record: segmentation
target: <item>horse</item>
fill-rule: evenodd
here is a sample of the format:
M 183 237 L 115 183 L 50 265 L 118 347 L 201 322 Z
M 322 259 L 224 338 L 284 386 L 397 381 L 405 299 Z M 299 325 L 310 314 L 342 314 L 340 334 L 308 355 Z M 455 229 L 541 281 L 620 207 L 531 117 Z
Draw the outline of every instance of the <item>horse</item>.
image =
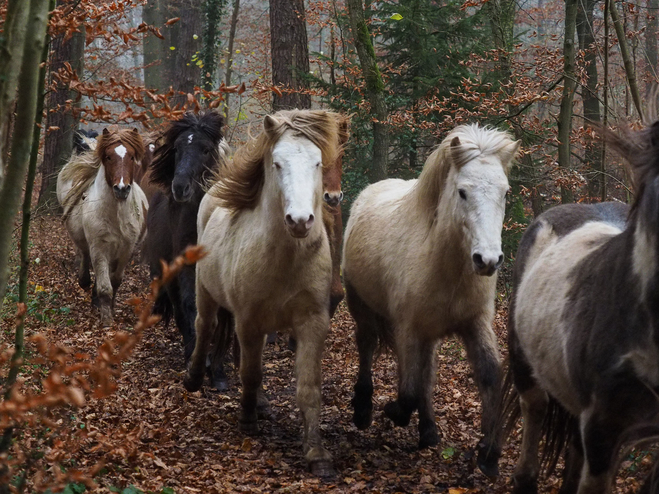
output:
M 617 203 L 563 205 L 552 208 L 534 220 L 523 235 L 518 249 L 508 327 L 509 367 L 506 390 L 508 397 L 504 418 L 510 427 L 521 413 L 524 420 L 520 457 L 513 477 L 514 493 L 537 493 L 539 469 L 554 466 L 559 455 L 564 452 L 566 457 L 562 493 L 610 493 L 615 472 L 616 456 L 625 437 L 636 434 L 648 424 L 656 428 L 659 415 L 659 232 L 659 121 L 641 130 L 602 131 L 606 140 L 629 162 L 633 171 L 636 194 L 632 207 Z M 543 462 L 538 460 L 538 444 L 542 436 L 547 437 Z
M 439 440 L 432 404 L 436 367 L 434 352 L 439 339 L 454 333 L 463 340 L 483 402 L 482 417 L 483 440 L 478 445 L 478 466 L 488 476 L 497 476 L 500 451 L 500 435 L 496 427 L 500 404 L 500 358 L 492 323 L 494 315 L 496 272 L 502 262 L 501 235 L 508 184 L 507 175 L 512 161 L 519 149 L 519 141 L 514 141 L 504 132 L 472 124 L 454 128 L 428 158 L 418 180 L 387 179 L 370 185 L 359 194 L 352 207 L 346 230 L 343 254 L 343 271 L 348 308 L 356 323 L 355 335 L 359 356 L 359 371 L 352 401 L 354 423 L 360 430 L 369 427 L 372 421 L 372 368 L 375 350 L 380 343 L 394 350 L 398 360 L 398 397 L 384 407 L 385 414 L 398 426 L 407 426 L 414 411 L 419 410 L 419 448 L 436 445 Z
M 122 281 L 124 270 L 136 246 L 144 237 L 148 204 L 140 186 L 133 182 L 135 163 L 140 161 L 145 153 L 142 138 L 136 129 L 109 129 L 105 128 L 98 140 L 96 149 L 79 155 L 74 155 L 58 174 L 56 191 L 59 203 L 63 208 L 63 221 L 76 248 L 76 256 L 79 264 L 78 283 L 84 290 L 91 285 L 90 262 L 95 274 L 95 281 L 92 293 L 92 303 L 99 306 L 102 326 L 111 326 L 113 319 L 113 309 L 117 291 Z
M 151 199 L 147 221 L 147 235 L 144 248 L 144 257 L 149 265 L 152 277 L 161 276 L 161 259 L 170 262 L 188 246 L 198 243 L 196 222 L 198 209 L 205 192 L 205 181 L 223 166 L 226 146 L 222 132 L 224 121 L 220 115 L 214 112 L 199 114 L 187 112 L 178 120 L 170 122 L 163 135 L 160 146 L 156 149 L 149 171 L 150 183 L 159 187 Z M 194 322 L 196 316 L 195 297 L 195 266 L 185 266 L 174 281 L 169 284 L 159 296 L 156 305 L 156 311 L 168 318 L 172 313 L 183 339 L 184 355 L 186 363 L 193 351 L 195 341 Z M 222 372 L 220 382 L 227 381 Z M 219 383 L 220 388 L 226 386 Z
M 233 330 L 232 318 L 240 348 L 240 375 L 242 386 L 240 428 L 250 435 L 258 432 L 257 413 L 267 403 L 262 388 L 262 353 L 267 333 L 273 330 L 290 328 L 297 341 L 296 361 L 297 401 L 304 423 L 303 446 L 306 462 L 314 474 L 324 476 L 333 474 L 331 456 L 322 444 L 319 425 L 321 398 L 321 356 L 330 321 L 329 302 L 332 263 L 328 235 L 321 219 L 324 213 L 322 173 L 324 168 L 334 165 L 340 148 L 337 114 L 319 110 L 291 110 L 265 116 L 261 133 L 236 152 L 232 165 L 209 191 L 201 205 L 198 217 L 199 244 L 206 247 L 209 254 L 197 263 L 196 294 L 197 299 L 196 344 L 184 383 L 186 390 L 195 391 L 202 386 L 206 356 L 211 340 L 224 341 L 228 339 L 215 336 L 216 331 L 225 335 Z
M 75 154 L 81 154 L 88 151 L 92 151 L 96 148 L 97 142 L 98 132 L 94 130 L 88 131 L 81 129 L 75 131 L 73 135 L 73 147 Z
M 145 155 L 136 174 L 135 180 L 138 182 L 149 202 L 150 202 L 157 191 L 161 190 L 161 187 L 151 182 L 151 164 L 154 158 L 156 149 L 158 148 L 162 136 L 162 132 L 152 132 L 142 136 L 145 143 Z

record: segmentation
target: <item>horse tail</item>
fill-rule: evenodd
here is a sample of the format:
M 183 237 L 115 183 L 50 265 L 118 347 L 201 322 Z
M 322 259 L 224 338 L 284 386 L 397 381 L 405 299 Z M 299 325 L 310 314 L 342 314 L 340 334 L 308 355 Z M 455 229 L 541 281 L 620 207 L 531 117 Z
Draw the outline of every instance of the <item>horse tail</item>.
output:
M 545 476 L 548 477 L 554 473 L 558 460 L 564 453 L 571 442 L 579 439 L 578 418 L 571 414 L 554 398 L 550 394 L 542 430 L 542 436 L 545 440 L 541 460 L 541 470 L 545 471 Z
M 502 407 L 498 426 L 503 432 L 502 442 L 505 443 L 512 432 L 521 416 L 521 407 L 519 401 L 519 394 L 514 385 L 512 366 L 508 364 L 504 377 L 502 385 L 502 394 L 501 392 L 503 406 Z

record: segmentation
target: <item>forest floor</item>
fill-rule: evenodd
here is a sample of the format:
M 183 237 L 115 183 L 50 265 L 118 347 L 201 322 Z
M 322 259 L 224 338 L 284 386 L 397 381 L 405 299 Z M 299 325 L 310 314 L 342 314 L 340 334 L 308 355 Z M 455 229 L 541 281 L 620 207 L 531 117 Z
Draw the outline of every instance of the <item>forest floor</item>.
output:
M 250 438 L 241 433 L 237 424 L 240 384 L 233 367 L 229 365 L 230 390 L 221 394 L 206 386 L 199 392 L 189 393 L 181 386 L 185 369 L 180 338 L 174 325 L 159 324 L 147 330 L 131 358 L 124 363 L 116 394 L 103 399 L 89 399 L 82 409 L 67 408 L 54 416 L 60 426 L 86 434 L 61 468 L 88 466 L 102 461 L 104 466 L 93 480 L 98 484 L 94 492 L 140 492 L 128 486 L 152 493 L 275 492 L 371 492 L 510 493 L 510 477 L 519 452 L 519 434 L 515 434 L 502 454 L 499 479 L 489 480 L 475 467 L 474 448 L 479 440 L 480 402 L 462 344 L 450 337 L 437 349 L 438 366 L 434 405 L 441 438 L 439 446 L 419 451 L 415 416 L 408 427 L 396 428 L 383 415 L 383 405 L 396 395 L 396 363 L 390 354 L 381 355 L 374 368 L 375 395 L 374 424 L 366 431 L 358 431 L 352 423 L 350 401 L 359 363 L 353 339 L 353 321 L 343 303 L 333 320 L 324 355 L 321 424 L 325 447 L 331 452 L 337 474 L 331 481 L 321 481 L 306 472 L 301 445 L 301 419 L 295 404 L 294 354 L 287 349 L 286 336 L 279 334 L 276 344 L 266 346 L 264 358 L 264 384 L 271 404 L 269 418 L 260 422 L 261 434 Z M 77 287 L 73 247 L 58 217 L 42 216 L 33 221 L 27 334 L 43 333 L 49 341 L 67 346 L 74 352 L 95 355 L 100 344 L 116 331 L 131 331 L 136 318 L 126 300 L 146 293 L 149 282 L 148 271 L 135 255 L 118 294 L 114 328 L 100 329 L 98 313 L 91 309 L 90 292 Z M 634 492 L 651 457 L 642 450 L 626 457 L 617 481 L 618 492 Z M 12 343 L 12 304 L 4 304 L 0 343 Z M 505 355 L 506 306 L 500 305 L 494 327 Z M 54 438 L 34 433 L 28 444 L 46 454 Z M 543 492 L 557 492 L 559 481 L 554 477 L 541 481 Z M 24 376 L 36 386 L 46 369 L 31 370 Z M 36 471 L 42 466 L 38 459 L 32 467 Z

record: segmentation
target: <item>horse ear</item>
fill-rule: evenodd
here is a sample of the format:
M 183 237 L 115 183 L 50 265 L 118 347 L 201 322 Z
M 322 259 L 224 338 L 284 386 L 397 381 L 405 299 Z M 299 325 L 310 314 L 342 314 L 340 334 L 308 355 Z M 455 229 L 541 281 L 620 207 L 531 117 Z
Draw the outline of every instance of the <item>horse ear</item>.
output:
M 107 127 L 106 126 L 103 130 L 103 135 L 106 136 L 110 133 Z
M 453 164 L 459 168 L 464 164 L 464 160 L 462 156 L 461 142 L 458 136 L 455 136 L 450 143 L 450 152 Z
M 519 152 L 521 144 L 521 140 L 517 140 L 509 144 L 502 150 L 501 155 L 501 161 L 504 166 L 506 173 L 510 170 L 513 161 L 517 156 Z
M 269 134 L 273 133 L 279 124 L 278 120 L 274 117 L 270 115 L 266 115 L 264 119 L 263 125 L 264 127 L 264 131 Z

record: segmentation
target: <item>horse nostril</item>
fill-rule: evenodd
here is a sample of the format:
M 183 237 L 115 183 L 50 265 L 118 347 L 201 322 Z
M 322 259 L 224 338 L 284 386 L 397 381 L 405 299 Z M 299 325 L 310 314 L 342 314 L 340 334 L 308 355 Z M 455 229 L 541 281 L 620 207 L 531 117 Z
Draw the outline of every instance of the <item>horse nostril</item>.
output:
M 485 263 L 484 262 L 481 254 L 475 253 L 472 257 L 474 263 L 477 268 L 481 269 L 481 268 L 485 267 Z
M 497 269 L 501 266 L 504 260 L 504 257 L 501 253 L 495 266 L 496 270 Z
M 324 201 L 328 203 L 330 202 L 331 198 L 328 192 L 325 192 L 323 196 Z
M 344 196 L 344 195 L 342 191 L 340 191 L 339 198 L 339 202 L 341 202 L 343 200 Z
M 286 214 L 285 219 L 286 224 L 290 227 L 294 227 L 296 223 L 292 218 L 293 217 L 289 214 Z
M 315 217 L 313 214 L 311 214 L 306 222 L 306 226 L 308 229 L 312 227 L 313 223 L 314 223 Z

